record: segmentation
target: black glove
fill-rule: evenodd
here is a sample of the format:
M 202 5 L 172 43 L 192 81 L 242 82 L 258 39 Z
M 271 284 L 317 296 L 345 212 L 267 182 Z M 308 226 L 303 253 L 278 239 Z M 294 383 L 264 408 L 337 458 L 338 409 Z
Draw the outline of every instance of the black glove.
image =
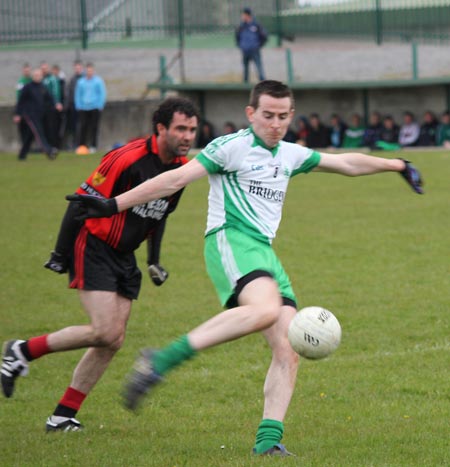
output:
M 117 203 L 115 199 L 102 198 L 97 196 L 76 194 L 75 194 L 65 196 L 66 200 L 71 201 L 75 203 L 76 212 L 75 219 L 79 221 L 83 221 L 89 218 L 99 218 L 110 217 L 118 213 Z
M 156 286 L 161 286 L 167 279 L 169 275 L 168 273 L 161 265 L 157 264 L 151 264 L 149 265 L 148 266 L 148 272 L 151 279 Z
M 60 254 L 55 251 L 52 251 L 49 259 L 44 265 L 44 267 L 59 274 L 63 274 L 67 272 L 69 264 L 69 261 L 67 257 Z
M 422 187 L 423 183 L 420 173 L 412 164 L 409 160 L 400 159 L 405 163 L 405 169 L 399 173 L 406 181 L 416 193 L 420 194 L 424 194 L 424 191 Z

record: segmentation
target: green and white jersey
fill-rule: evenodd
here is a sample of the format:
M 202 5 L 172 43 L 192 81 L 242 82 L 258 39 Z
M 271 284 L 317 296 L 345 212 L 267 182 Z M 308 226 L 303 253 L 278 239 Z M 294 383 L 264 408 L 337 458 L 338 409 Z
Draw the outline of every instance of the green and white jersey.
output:
M 290 178 L 300 173 L 308 173 L 320 163 L 320 154 L 297 144 L 280 141 L 275 148 L 270 149 L 249 129 L 217 138 L 207 145 L 196 158 L 208 170 L 210 187 L 206 235 L 228 227 L 233 227 L 259 240 L 271 243 L 276 234 L 281 219 L 284 200 Z

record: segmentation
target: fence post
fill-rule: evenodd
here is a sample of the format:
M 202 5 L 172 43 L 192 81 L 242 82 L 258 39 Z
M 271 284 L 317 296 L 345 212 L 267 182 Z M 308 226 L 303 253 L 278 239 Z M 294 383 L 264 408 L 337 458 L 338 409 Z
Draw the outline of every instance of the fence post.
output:
M 81 18 L 81 35 L 82 49 L 85 50 L 88 48 L 88 40 L 87 21 L 86 0 L 80 0 Z
M 276 14 L 276 23 L 277 39 L 277 43 L 278 47 L 282 47 L 282 26 L 280 12 L 281 7 L 280 6 L 280 0 L 275 0 Z
M 375 0 L 375 19 L 376 37 L 376 41 L 377 45 L 381 45 L 383 40 L 383 32 L 382 15 L 381 0 Z
M 287 80 L 290 85 L 294 82 L 294 75 L 292 61 L 292 57 L 291 50 L 290 48 L 286 48 L 286 58 L 287 76 Z
M 180 75 L 181 81 L 183 84 L 186 80 L 185 76 L 184 57 L 185 36 L 184 17 L 184 0 L 178 0 L 178 24 L 179 46 L 180 68 Z
M 418 78 L 418 47 L 416 41 L 412 41 L 412 76 L 413 80 L 417 80 Z

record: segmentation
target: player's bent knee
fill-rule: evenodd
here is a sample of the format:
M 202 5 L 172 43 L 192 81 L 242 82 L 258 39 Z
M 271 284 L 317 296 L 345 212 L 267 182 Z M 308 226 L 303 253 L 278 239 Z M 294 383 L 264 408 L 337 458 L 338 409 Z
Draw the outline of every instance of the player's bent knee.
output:
M 259 308 L 259 312 L 260 322 L 263 328 L 267 328 L 273 325 L 278 319 L 281 311 L 281 307 L 277 304 L 262 306 Z
M 99 347 L 107 347 L 113 350 L 118 350 L 122 345 L 124 341 L 125 335 L 124 330 L 100 330 L 94 333 L 94 346 Z

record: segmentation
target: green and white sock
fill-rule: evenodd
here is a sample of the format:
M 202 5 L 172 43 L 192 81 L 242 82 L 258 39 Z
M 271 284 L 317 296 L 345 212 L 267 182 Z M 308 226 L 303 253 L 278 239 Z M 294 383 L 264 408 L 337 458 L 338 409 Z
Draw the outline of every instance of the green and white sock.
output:
M 280 442 L 283 436 L 284 431 L 284 427 L 283 422 L 275 420 L 269 419 L 263 419 L 259 425 L 256 436 L 256 442 L 254 448 L 255 454 L 261 454 L 274 446 Z
M 156 352 L 153 358 L 153 365 L 156 372 L 162 376 L 170 370 L 196 355 L 196 351 L 190 344 L 187 335 L 184 335 L 174 341 L 166 347 Z

